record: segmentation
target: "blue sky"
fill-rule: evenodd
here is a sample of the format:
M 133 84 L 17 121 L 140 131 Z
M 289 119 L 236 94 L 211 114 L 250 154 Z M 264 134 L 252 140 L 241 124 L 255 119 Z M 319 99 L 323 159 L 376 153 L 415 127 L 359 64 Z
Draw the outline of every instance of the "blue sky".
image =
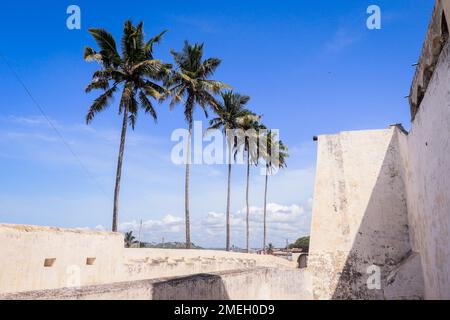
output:
M 155 51 L 157 58 L 171 62 L 169 49 L 180 49 L 184 40 L 205 43 L 205 56 L 219 57 L 224 61 L 215 76 L 233 87 L 237 91 L 251 96 L 250 109 L 264 116 L 266 126 L 279 129 L 281 138 L 290 148 L 289 168 L 269 181 L 270 223 L 269 240 L 278 246 L 309 232 L 316 152 L 312 139 L 314 135 L 350 130 L 384 128 L 393 123 L 402 123 L 409 129 L 409 108 L 406 98 L 414 71 L 411 65 L 417 62 L 433 5 L 430 0 L 362 1 L 296 1 L 180 1 L 162 2 L 136 1 L 117 5 L 110 1 L 41 1 L 27 4 L 17 1 L 3 1 L 0 13 L 1 52 L 16 71 L 92 176 L 89 177 L 44 119 L 4 62 L 0 59 L 0 177 L 0 222 L 75 227 L 111 227 L 112 199 L 120 123 L 115 104 L 99 115 L 89 127 L 84 124 L 84 115 L 96 94 L 85 94 L 83 90 L 97 66 L 82 61 L 83 46 L 96 46 L 87 31 L 88 27 L 104 27 L 120 38 L 123 21 L 130 18 L 136 22 L 143 20 L 147 37 L 166 29 L 170 30 Z M 183 240 L 183 168 L 170 162 L 170 151 L 175 144 L 169 140 L 172 130 L 185 127 L 181 105 L 170 112 L 166 103 L 158 106 L 158 125 L 142 113 L 134 132 L 129 131 L 125 155 L 120 211 L 121 230 L 134 229 L 140 218 L 145 221 L 144 240 Z M 224 246 L 223 216 L 226 197 L 226 172 L 224 166 L 193 166 L 191 187 L 192 200 L 193 242 L 205 246 Z M 237 166 L 233 173 L 233 244 L 244 245 L 243 221 L 245 169 Z M 263 183 L 262 177 L 253 169 L 251 198 L 252 206 L 252 247 L 260 246 L 260 230 Z M 373 3 L 382 9 L 382 30 L 366 29 L 366 8 Z M 66 9 L 71 3 L 81 7 L 81 30 L 68 30 Z M 199 112 L 195 119 L 205 120 Z

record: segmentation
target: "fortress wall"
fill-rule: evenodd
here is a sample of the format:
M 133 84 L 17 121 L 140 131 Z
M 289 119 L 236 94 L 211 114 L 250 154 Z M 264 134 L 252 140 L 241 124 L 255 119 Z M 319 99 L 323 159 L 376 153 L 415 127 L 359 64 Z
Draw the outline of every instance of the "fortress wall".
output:
M 241 269 L 252 269 L 258 267 L 266 267 L 295 269 L 296 263 L 278 257 L 210 250 L 129 249 L 125 249 L 123 243 L 123 236 L 117 233 L 18 225 L 0 225 L 0 293 L 7 293 L 90 285 L 177 276 Z M 44 266 L 46 259 L 54 259 L 52 266 Z M 91 260 L 89 265 L 87 258 L 95 258 L 95 262 Z
M 198 273 L 215 272 L 226 270 L 245 269 L 249 269 L 257 267 L 270 267 L 274 268 L 281 267 L 295 269 L 298 263 L 269 255 L 261 255 L 209 250 L 157 249 L 139 249 L 125 249 L 124 253 L 122 281 L 140 280 L 171 276 L 189 275 Z
M 184 277 L 165 278 L 124 282 L 78 288 L 69 288 L 50 290 L 43 290 L 23 293 L 0 295 L 0 299 L 62 299 L 79 300 L 102 299 L 175 300 L 226 300 L 231 299 L 254 300 L 279 299 L 294 299 L 298 300 L 311 299 L 310 274 L 304 270 L 285 268 L 269 268 L 259 267 L 250 269 L 226 271 L 204 274 L 197 274 Z
M 317 171 L 311 235 L 310 269 L 313 275 L 313 289 L 315 298 L 328 299 L 332 298 L 441 299 L 450 299 L 450 84 L 450 45 L 448 41 L 450 16 L 450 0 L 437 0 L 429 26 L 411 89 L 410 99 L 412 124 L 409 134 L 397 126 L 381 131 L 346 132 L 336 135 L 319 137 Z M 372 263 L 381 267 L 381 290 L 367 290 L 365 268 Z
M 409 221 L 411 232 L 411 241 L 413 248 L 421 254 L 425 285 L 425 297 L 431 299 L 450 299 L 450 47 L 448 42 L 440 56 L 419 109 L 412 124 L 411 131 L 403 143 L 407 145 L 407 190 Z
M 2 225 L 0 227 L 0 293 L 65 287 L 70 285 L 104 283 L 120 275 L 121 271 L 121 261 L 117 258 L 122 256 L 123 246 L 123 237 L 119 234 L 100 232 L 20 225 Z M 55 259 L 52 266 L 44 266 L 45 259 Z M 96 258 L 92 265 L 87 265 L 87 258 Z
M 383 299 L 389 275 L 404 260 L 411 254 L 409 239 L 405 185 L 397 136 L 401 134 L 399 128 L 391 127 L 391 129 L 348 132 L 332 135 L 318 136 L 318 151 L 317 168 L 313 210 L 309 263 L 308 267 L 313 277 L 313 291 L 315 299 Z M 380 288 L 371 290 L 367 285 L 368 276 L 374 272 L 371 266 L 379 266 L 380 276 Z

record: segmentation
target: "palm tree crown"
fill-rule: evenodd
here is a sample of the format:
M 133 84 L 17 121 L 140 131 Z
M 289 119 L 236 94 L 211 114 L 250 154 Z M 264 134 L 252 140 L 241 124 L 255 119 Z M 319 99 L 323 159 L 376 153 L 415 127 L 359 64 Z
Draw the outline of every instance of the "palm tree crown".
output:
M 184 112 L 186 120 L 190 126 L 193 120 L 193 115 L 195 104 L 199 105 L 205 113 L 206 117 L 208 115 L 207 106 L 217 109 L 217 102 L 213 96 L 218 93 L 224 88 L 228 88 L 228 86 L 222 82 L 209 79 L 214 73 L 222 61 L 217 58 L 209 58 L 203 61 L 203 44 L 197 44 L 191 45 L 186 41 L 181 52 L 176 52 L 172 50 L 171 53 L 174 59 L 177 69 L 173 71 L 172 75 L 168 83 L 171 87 L 171 96 L 172 94 L 171 104 L 172 108 L 175 104 L 183 102 L 185 108 Z
M 275 170 L 287 167 L 287 163 L 286 160 L 289 156 L 288 152 L 288 148 L 281 140 L 277 140 L 276 134 L 269 130 L 262 138 L 263 143 L 264 147 L 260 149 L 262 150 L 260 157 L 264 160 L 268 174 L 272 173 L 274 169 Z
M 85 47 L 84 57 L 86 61 L 97 61 L 103 69 L 94 72 L 92 82 L 87 86 L 86 92 L 96 89 L 104 90 L 103 94 L 98 97 L 91 106 L 86 117 L 86 122 L 90 123 L 96 114 L 108 107 L 114 94 L 118 89 L 122 88 L 121 98 L 119 106 L 119 115 L 126 109 L 129 114 L 129 123 L 134 128 L 139 105 L 156 120 L 157 114 L 148 96 L 160 100 L 168 90 L 154 82 L 166 79 L 169 73 L 171 66 L 153 58 L 153 45 L 161 40 L 165 31 L 144 43 L 143 22 L 133 26 L 131 21 L 125 21 L 121 42 L 122 57 L 118 52 L 115 41 L 112 35 L 104 29 L 89 29 L 97 44 L 100 48 L 100 53 L 89 47 Z
M 238 147 L 242 149 L 247 158 L 247 162 L 254 165 L 257 165 L 261 156 L 260 151 L 260 140 L 259 138 L 262 131 L 266 130 L 266 126 L 261 123 L 262 116 L 259 116 L 251 112 L 251 113 L 243 117 L 238 119 L 239 128 L 243 130 L 245 134 L 245 137 L 239 141 L 239 145 Z
M 236 129 L 240 128 L 240 125 L 245 117 L 252 115 L 251 111 L 245 108 L 245 106 L 251 98 L 249 96 L 241 95 L 232 91 L 221 92 L 223 103 L 218 103 L 215 110 L 217 117 L 210 120 L 210 129 L 218 129 L 222 128 L 226 134 L 226 130 Z

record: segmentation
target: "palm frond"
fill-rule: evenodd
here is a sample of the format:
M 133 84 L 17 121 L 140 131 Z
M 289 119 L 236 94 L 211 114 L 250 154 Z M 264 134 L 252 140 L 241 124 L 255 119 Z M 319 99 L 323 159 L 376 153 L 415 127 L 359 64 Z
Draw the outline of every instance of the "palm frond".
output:
M 161 71 L 161 61 L 157 60 L 145 60 L 136 64 L 132 67 L 130 72 L 136 74 L 156 74 Z
M 92 121 L 96 114 L 100 112 L 106 108 L 109 104 L 110 100 L 115 92 L 117 88 L 117 86 L 115 85 L 109 89 L 104 93 L 94 100 L 94 101 L 90 108 L 86 117 L 86 123 L 88 124 Z
M 157 119 L 157 114 L 152 104 L 148 99 L 146 95 L 143 91 L 140 91 L 139 93 L 139 97 L 141 105 L 145 111 L 145 112 L 150 114 L 155 121 L 156 123 Z
M 159 34 L 153 37 L 146 43 L 144 48 L 145 54 L 148 59 L 153 59 L 153 44 L 158 43 L 161 41 L 164 35 L 168 30 L 164 30 Z
M 96 78 L 85 88 L 85 92 L 88 93 L 95 89 L 99 89 L 106 90 L 109 88 L 109 81 L 106 79 L 102 79 Z
M 93 49 L 90 47 L 86 46 L 84 52 L 84 60 L 88 62 L 97 61 L 95 62 L 102 63 L 102 55 L 98 53 Z
M 208 58 L 210 59 L 206 59 L 202 64 L 202 72 L 204 77 L 206 78 L 212 75 L 220 64 L 222 63 L 221 59 L 215 58 Z
M 97 44 L 101 49 L 100 53 L 102 58 L 102 63 L 106 66 L 110 66 L 111 64 L 116 66 L 120 64 L 121 60 L 119 54 L 117 50 L 116 43 L 113 37 L 109 32 L 104 29 L 100 28 L 92 28 L 87 31 L 94 37 Z

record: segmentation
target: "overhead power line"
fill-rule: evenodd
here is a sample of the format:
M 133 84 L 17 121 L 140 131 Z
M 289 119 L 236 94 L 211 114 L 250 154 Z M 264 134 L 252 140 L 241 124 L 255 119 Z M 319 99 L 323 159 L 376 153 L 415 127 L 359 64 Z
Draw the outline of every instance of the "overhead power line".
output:
M 92 181 L 107 198 L 110 199 L 110 197 L 83 163 L 80 158 L 73 149 L 47 115 L 44 109 L 34 97 L 31 92 L 26 85 L 19 75 L 12 66 L 4 55 L 0 53 L 0 56 L 3 60 L 11 72 L 30 98 L 35 106 L 49 125 L 53 130 L 57 136 L 76 160 L 84 173 L 88 178 L 92 180 Z

